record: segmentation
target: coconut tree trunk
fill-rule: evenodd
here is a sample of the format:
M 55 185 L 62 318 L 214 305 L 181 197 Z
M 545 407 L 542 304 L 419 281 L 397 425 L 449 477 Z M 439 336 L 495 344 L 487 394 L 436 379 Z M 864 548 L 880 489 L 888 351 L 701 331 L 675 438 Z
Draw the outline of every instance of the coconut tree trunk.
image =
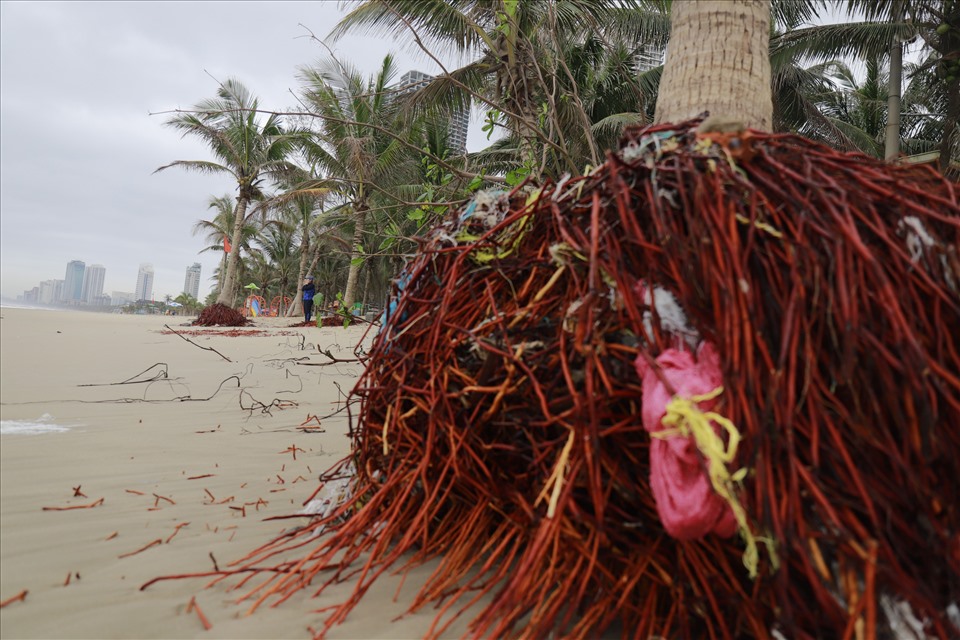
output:
M 309 257 L 310 244 L 308 230 L 304 229 L 303 237 L 301 241 L 300 252 L 300 260 L 296 291 L 294 298 L 291 305 L 286 314 L 287 317 L 292 317 L 299 314 L 302 309 L 302 300 L 303 282 L 306 276 Z
M 361 302 L 365 305 L 370 301 L 370 292 L 371 280 L 373 269 L 373 264 L 367 264 L 367 267 L 364 273 L 364 284 L 361 298 Z
M 960 79 L 955 79 L 947 86 L 947 107 L 944 127 L 943 138 L 939 147 L 940 155 L 939 162 L 940 170 L 945 173 L 949 168 L 955 146 L 955 140 L 958 133 L 958 119 L 960 119 Z
M 674 0 L 671 12 L 671 33 L 655 113 L 655 122 L 681 122 L 708 110 L 712 118 L 737 121 L 750 128 L 769 131 L 772 126 L 771 72 L 769 58 L 770 0 Z
M 347 281 L 345 288 L 344 299 L 344 305 L 347 310 L 351 309 L 355 301 L 358 282 L 358 278 L 361 262 L 359 258 L 363 258 L 362 247 L 367 212 L 365 205 L 358 208 L 355 213 L 355 228 L 350 256 L 351 260 L 349 267 Z
M 897 158 L 900 150 L 900 129 L 903 46 L 898 35 L 893 35 L 890 50 L 890 63 L 888 85 L 887 122 L 885 137 L 885 160 L 889 162 Z M 902 19 L 902 1 L 898 0 L 893 4 L 892 22 L 899 23 Z
M 226 272 L 228 254 L 225 250 L 222 256 L 221 261 L 219 272 L 217 276 L 217 280 L 216 291 L 219 298 L 223 290 L 223 286 Z
M 231 250 L 227 262 L 227 268 L 217 303 L 229 306 L 234 306 L 236 296 L 237 284 L 236 280 L 242 240 L 242 233 L 248 201 L 242 194 L 237 200 L 237 204 L 234 213 L 234 225 L 231 242 Z

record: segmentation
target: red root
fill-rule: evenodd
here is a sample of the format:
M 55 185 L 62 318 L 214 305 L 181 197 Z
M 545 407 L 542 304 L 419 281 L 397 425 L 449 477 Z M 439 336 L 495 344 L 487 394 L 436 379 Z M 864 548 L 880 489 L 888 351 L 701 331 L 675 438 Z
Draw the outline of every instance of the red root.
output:
M 933 637 L 956 637 L 945 611 L 960 598 L 960 482 L 960 265 L 960 207 L 955 186 L 928 168 L 894 165 L 836 151 L 791 135 L 752 132 L 739 138 L 696 135 L 697 121 L 630 131 L 619 153 L 588 176 L 546 185 L 536 197 L 519 190 L 449 216 L 404 271 L 403 286 L 352 394 L 361 403 L 351 430 L 355 452 L 322 478 L 326 481 L 356 469 L 352 497 L 328 515 L 281 535 L 233 564 L 260 577 L 247 594 L 252 607 L 283 602 L 307 586 L 317 595 L 329 584 L 349 581 L 354 594 L 328 611 L 320 635 L 345 618 L 379 574 L 434 559 L 440 561 L 409 609 L 439 603 L 434 637 L 463 606 L 489 595 L 475 610 L 469 633 L 478 637 L 547 636 L 597 637 L 615 622 L 633 637 L 766 638 L 774 628 L 789 638 L 841 637 L 856 626 L 869 631 L 887 625 L 881 596 L 908 603 Z M 649 437 L 641 425 L 642 382 L 633 365 L 638 356 L 649 363 L 678 342 L 658 308 L 637 292 L 640 281 L 672 293 L 695 337 L 715 344 L 724 383 L 714 411 L 729 419 L 743 438 L 730 470 L 747 469 L 735 492 L 752 534 L 760 541 L 757 579 L 747 576 L 741 537 L 676 540 L 663 530 L 650 489 Z M 279 557 L 288 563 L 266 568 L 263 561 Z
M 219 326 L 238 327 L 247 326 L 250 322 L 241 312 L 225 305 L 217 303 L 203 309 L 196 320 L 192 324 L 196 326 Z

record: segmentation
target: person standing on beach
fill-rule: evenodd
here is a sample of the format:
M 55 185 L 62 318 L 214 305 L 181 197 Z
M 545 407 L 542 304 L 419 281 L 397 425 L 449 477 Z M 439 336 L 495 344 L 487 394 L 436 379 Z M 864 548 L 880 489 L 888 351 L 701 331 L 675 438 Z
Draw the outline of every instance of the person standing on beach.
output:
M 315 288 L 312 276 L 307 276 L 302 287 L 302 302 L 305 322 L 310 323 L 311 318 Z

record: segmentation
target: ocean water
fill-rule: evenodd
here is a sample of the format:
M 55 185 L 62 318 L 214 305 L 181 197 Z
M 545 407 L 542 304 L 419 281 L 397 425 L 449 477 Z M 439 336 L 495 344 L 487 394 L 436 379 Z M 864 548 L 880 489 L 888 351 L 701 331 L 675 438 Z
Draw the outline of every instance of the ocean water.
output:
M 72 427 L 64 425 L 57 424 L 53 416 L 45 413 L 36 420 L 4 420 L 0 421 L 0 435 L 34 435 L 46 433 L 63 432 L 67 431 Z
M 10 300 L 11 299 L 3 298 L 0 301 L 0 309 L 22 309 L 31 310 L 54 311 L 59 311 L 76 310 L 64 307 L 39 305 Z

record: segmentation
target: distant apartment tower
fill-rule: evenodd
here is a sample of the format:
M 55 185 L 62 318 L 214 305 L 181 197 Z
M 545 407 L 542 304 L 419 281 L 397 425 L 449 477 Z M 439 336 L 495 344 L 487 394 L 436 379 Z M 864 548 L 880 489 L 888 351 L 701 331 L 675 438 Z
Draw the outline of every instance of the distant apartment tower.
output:
M 39 302 L 39 287 L 34 287 L 30 290 L 25 290 L 22 296 L 18 296 L 18 302 L 29 303 L 35 303 Z
M 65 277 L 60 300 L 67 303 L 79 303 L 82 299 L 85 266 L 85 262 L 78 260 L 73 260 L 67 263 Z
M 191 266 L 186 268 L 186 272 L 183 292 L 195 299 L 198 299 L 201 271 L 201 263 L 195 263 Z
M 450 147 L 457 150 L 461 154 L 466 152 L 466 145 L 469 121 L 469 107 L 455 112 L 450 120 L 448 127 L 448 143 Z M 402 74 L 396 95 L 403 95 L 420 89 L 427 85 L 435 77 L 420 71 L 412 70 Z
M 105 274 L 105 267 L 102 265 L 91 265 L 85 269 L 81 298 L 84 303 L 89 304 L 93 304 L 102 296 Z
M 41 281 L 39 288 L 39 295 L 38 302 L 45 304 L 53 304 L 61 301 L 64 280 L 54 280 Z
M 665 48 L 653 45 L 643 45 L 636 55 L 637 69 L 641 72 L 647 72 L 663 64 L 665 56 Z
M 134 297 L 136 301 L 152 301 L 154 274 L 154 270 L 152 264 L 144 263 L 140 265 Z

